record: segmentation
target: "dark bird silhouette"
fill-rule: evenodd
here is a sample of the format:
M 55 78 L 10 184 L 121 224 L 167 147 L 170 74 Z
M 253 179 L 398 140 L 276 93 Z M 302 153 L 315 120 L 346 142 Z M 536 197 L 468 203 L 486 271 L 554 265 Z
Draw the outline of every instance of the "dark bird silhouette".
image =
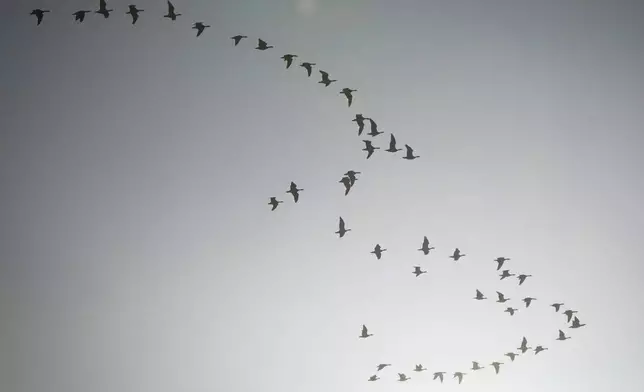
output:
M 321 81 L 317 82 L 325 85 L 325 87 L 328 87 L 331 83 L 336 82 L 338 81 L 329 79 L 329 75 L 327 72 L 320 70 L 319 71 L 321 75 Z
M 175 12 L 175 8 L 173 4 L 169 1 L 167 1 L 168 9 L 168 13 L 162 17 L 167 18 L 168 18 L 172 20 L 173 21 L 175 21 L 178 16 L 183 15 Z
M 340 217 L 339 220 L 339 230 L 336 232 L 335 233 L 339 235 L 339 238 L 341 238 L 349 231 L 351 231 L 351 229 L 345 229 L 345 223 L 342 217 Z
M 343 90 L 341 90 L 340 94 L 344 94 L 347 99 L 348 103 L 348 107 L 350 107 L 352 103 L 353 99 L 353 95 L 352 94 L 353 92 L 357 92 L 357 90 L 348 88 L 343 88 Z
M 396 140 L 394 134 L 390 134 L 390 139 L 389 148 L 385 151 L 393 153 L 399 151 L 403 150 L 396 147 Z
M 525 304 L 525 305 L 527 309 L 530 305 L 532 301 L 537 300 L 536 298 L 531 297 L 527 297 L 522 300 Z
M 75 21 L 77 21 L 80 23 L 82 23 L 85 19 L 86 14 L 92 12 L 90 11 L 84 10 L 80 10 L 78 11 L 77 11 L 72 14 L 75 18 Z
M 510 298 L 505 298 L 504 294 L 501 294 L 503 293 L 497 291 L 498 298 L 499 299 L 495 302 L 502 303 L 506 302 L 510 300 Z
M 391 366 L 391 364 L 379 364 L 377 367 L 377 371 L 379 371 L 385 368 L 386 367 Z
M 258 45 L 255 49 L 264 51 L 270 48 L 273 48 L 273 46 L 269 45 L 266 44 L 268 43 L 261 39 L 258 39 Z
M 37 18 L 37 25 L 39 25 L 41 24 L 45 13 L 47 13 L 52 12 L 49 10 L 35 9 L 31 11 L 30 15 L 35 15 Z
M 479 370 L 485 368 L 480 366 L 479 367 L 479 363 L 475 361 L 472 361 L 472 366 L 471 370 L 475 370 L 473 371 Z
M 242 39 L 248 38 L 247 36 L 243 35 L 237 35 L 230 38 L 234 41 L 234 46 L 237 46 Z
M 468 373 L 459 372 L 455 372 L 454 374 L 453 372 L 453 378 L 458 378 L 458 383 L 461 384 L 464 376 L 465 375 Z
M 509 357 L 512 360 L 510 361 L 514 361 L 514 360 L 517 355 L 518 354 L 511 352 L 507 352 L 509 353 L 505 353 L 504 355 Z
M 366 325 L 364 325 L 362 326 L 361 335 L 360 334 L 359 338 L 367 338 L 371 336 L 373 336 L 373 334 L 369 334 Z
M 368 119 L 362 116 L 364 115 L 360 114 L 356 114 L 355 118 L 352 121 L 357 123 L 358 127 L 358 135 L 359 137 L 362 133 L 364 129 L 364 120 Z
M 277 208 L 280 203 L 283 203 L 283 201 L 280 201 L 275 198 L 277 197 L 270 197 L 270 200 L 268 204 L 272 206 L 272 207 L 271 211 L 273 211 Z
M 506 312 L 510 314 L 512 316 L 514 315 L 515 311 L 518 311 L 518 309 L 510 307 L 507 307 L 509 308 L 505 308 L 507 309 L 503 311 Z
M 476 297 L 473 298 L 476 300 L 483 300 L 488 298 L 484 296 L 482 292 L 480 292 L 477 288 L 476 293 Z
M 492 362 L 491 364 L 494 368 L 495 369 L 495 373 L 498 374 L 500 369 L 500 365 L 504 364 L 500 362 Z
M 202 34 L 205 29 L 211 27 L 210 25 L 205 25 L 204 23 L 200 22 L 195 22 L 192 28 L 197 30 L 197 35 L 195 36 L 199 37 Z
M 548 350 L 548 348 L 544 348 L 544 347 L 540 345 L 536 347 L 534 351 L 536 356 L 539 353 L 543 351 Z
M 299 192 L 303 191 L 303 189 L 298 189 L 296 184 L 293 182 L 291 182 L 290 187 L 288 191 L 285 192 L 287 193 L 291 193 L 293 197 L 295 203 L 297 203 L 299 199 Z
M 311 77 L 312 73 L 312 69 L 316 64 L 317 63 L 306 62 L 302 62 L 299 66 L 304 68 L 307 72 L 307 76 L 310 77 Z
M 290 68 L 291 64 L 292 66 L 293 59 L 299 57 L 296 55 L 290 54 L 286 54 L 281 57 L 286 63 L 286 69 Z
M 370 131 L 368 134 L 369 136 L 374 137 L 379 136 L 377 135 L 382 134 L 385 132 L 382 132 L 378 131 L 378 127 L 376 122 L 373 119 L 369 118 L 370 124 Z
M 569 310 L 567 310 L 562 313 L 566 316 L 567 316 L 567 321 L 569 324 L 572 318 L 574 313 L 577 313 L 577 311 Z
M 427 370 L 426 368 L 423 368 L 422 364 L 418 364 L 414 366 L 416 367 L 415 368 L 414 371 L 419 372 L 421 372 Z
M 571 338 L 569 336 L 568 338 L 562 330 L 559 330 L 559 335 L 557 339 L 555 340 L 564 341 Z
M 383 252 L 388 250 L 386 249 L 381 248 L 380 244 L 377 244 L 374 249 L 374 250 L 369 253 L 375 254 L 375 255 L 379 261 L 380 260 Z
M 555 312 L 559 312 L 560 308 L 560 307 L 564 305 L 564 303 L 556 303 L 549 305 L 552 307 L 554 307 L 555 311 Z
M 431 249 L 432 250 L 436 248 L 434 246 L 430 247 L 429 241 L 427 237 L 425 235 L 423 241 L 421 248 L 418 249 L 418 251 L 421 251 L 425 254 L 423 255 L 428 255 Z
M 528 277 L 532 277 L 532 275 L 520 274 L 517 278 L 519 281 L 519 285 L 522 285 L 524 282 Z
M 345 186 L 345 196 L 348 195 L 349 192 L 352 186 L 350 177 L 345 176 L 338 182 L 341 183 Z
M 454 261 L 457 261 L 462 257 L 466 256 L 466 254 L 461 254 L 459 248 L 455 248 L 455 249 L 452 256 L 449 257 L 454 259 Z
M 433 380 L 439 379 L 441 383 L 443 383 L 444 377 L 445 372 L 435 372 L 433 375 Z
M 498 276 L 500 276 L 500 280 L 502 280 L 508 277 L 515 276 L 515 274 L 511 274 L 510 275 L 509 270 L 503 270 L 501 275 Z
M 112 10 L 114 9 L 107 9 L 106 0 L 100 0 L 99 3 L 99 9 L 94 12 L 101 15 L 105 18 L 109 18 L 109 14 L 114 11 Z
M 125 13 L 131 15 L 132 19 L 132 24 L 135 24 L 137 21 L 139 17 L 139 13 L 142 12 L 144 12 L 144 10 L 140 9 L 136 9 L 138 8 L 134 5 L 128 5 L 129 11 Z
M 427 273 L 426 269 L 425 271 L 421 270 L 421 267 L 419 266 L 415 266 L 414 269 L 415 270 L 411 273 L 414 273 L 416 276 L 417 277 L 424 273 Z
M 413 160 L 418 158 L 421 156 L 414 155 L 413 149 L 409 146 L 410 145 L 405 144 L 406 151 L 406 155 L 402 157 L 404 158 L 403 159 L 409 160 Z
M 347 172 L 343 174 L 349 178 L 351 182 L 351 186 L 353 186 L 357 180 L 356 174 L 361 174 L 361 172 L 353 171 L 354 170 L 350 170 Z
M 378 375 L 373 375 L 367 380 L 370 381 L 375 381 L 379 379 L 380 378 L 376 376 Z
M 497 267 L 497 271 L 500 270 L 505 262 L 510 260 L 510 258 L 500 257 L 499 257 L 494 260 L 498 263 Z
M 404 382 L 409 380 L 410 379 L 412 378 L 408 377 L 403 373 L 398 373 L 399 379 L 398 381 L 400 382 Z
M 376 149 L 381 149 L 378 147 L 374 147 L 371 142 L 372 141 L 367 140 L 363 140 L 364 144 L 365 142 L 365 148 L 361 150 L 364 151 L 366 151 L 368 153 L 366 159 L 368 159 L 372 156 Z
M 524 337 L 523 337 L 521 345 L 518 349 L 519 350 L 524 354 L 527 351 L 531 349 L 532 349 L 532 347 L 528 347 L 527 344 L 527 339 Z
M 569 328 L 575 329 L 580 328 L 586 325 L 587 324 L 581 324 L 578 318 L 575 316 L 573 320 L 572 324 Z

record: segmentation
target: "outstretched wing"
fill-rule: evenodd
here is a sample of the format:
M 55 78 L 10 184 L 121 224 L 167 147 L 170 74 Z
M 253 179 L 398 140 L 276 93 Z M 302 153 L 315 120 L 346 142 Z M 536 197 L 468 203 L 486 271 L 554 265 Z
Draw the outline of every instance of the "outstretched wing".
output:
M 368 330 L 365 324 L 364 326 L 363 324 L 362 329 L 362 335 L 366 335 L 368 334 Z
M 264 40 L 260 39 L 258 39 L 258 46 L 266 46 L 267 44 Z
M 174 5 L 169 1 L 167 1 L 169 14 L 173 14 L 175 9 Z
M 99 9 L 106 9 L 106 0 L 100 0 L 99 3 Z
M 391 134 L 390 137 L 390 148 L 391 150 L 395 150 L 396 148 L 396 140 L 394 134 Z
M 339 227 L 340 231 L 344 231 L 345 229 L 345 223 L 342 217 L 340 217 L 339 220 Z

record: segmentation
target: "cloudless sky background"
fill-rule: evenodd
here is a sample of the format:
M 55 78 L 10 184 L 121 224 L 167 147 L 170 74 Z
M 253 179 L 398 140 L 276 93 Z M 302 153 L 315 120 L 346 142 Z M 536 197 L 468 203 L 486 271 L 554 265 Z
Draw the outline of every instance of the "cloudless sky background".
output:
M 166 12 L 165 1 L 137 0 L 142 18 L 132 27 L 125 0 L 108 1 L 115 12 L 106 20 L 92 13 L 79 25 L 70 14 L 79 9 L 96 10 L 99 1 L 9 0 L 0 14 L 0 333 L 0 389 L 7 392 L 334 391 L 585 391 L 640 391 L 644 359 L 642 279 L 644 95 L 643 5 L 639 1 L 471 0 L 297 0 L 173 1 L 181 15 L 175 23 L 161 17 Z M 357 112 L 374 118 L 384 132 L 394 132 L 400 145 L 410 144 L 421 158 L 412 162 L 380 150 L 367 162 L 352 118 Z M 534 275 L 519 288 L 516 279 L 499 281 L 494 257 L 511 257 L 507 269 Z M 588 326 L 571 331 L 548 304 L 563 301 Z M 522 336 L 550 351 L 518 357 L 513 364 L 503 354 L 519 346 Z M 287 52 L 319 65 L 309 80 L 301 67 L 286 69 L 280 57 Z M 338 179 L 349 169 L 363 172 L 347 198 Z M 433 371 L 469 372 L 461 386 L 448 375 L 443 386 L 430 379 Z M 494 300 L 496 289 L 505 293 L 519 312 L 512 318 Z M 489 367 L 472 375 L 471 360 L 486 366 L 495 359 L 505 363 L 498 377 Z M 338 93 L 343 86 L 358 89 L 352 109 Z M 52 9 L 40 27 L 29 13 L 34 7 Z M 297 204 L 285 193 L 291 180 L 304 189 Z M 319 84 L 318 67 L 340 81 L 326 88 Z M 334 234 L 340 215 L 352 230 L 341 240 Z M 425 234 L 436 248 L 428 257 L 417 251 Z M 391 364 L 374 384 L 366 381 L 382 362 Z M 191 25 L 196 20 L 212 25 L 197 39 Z M 369 253 L 378 242 L 388 249 L 380 262 Z M 286 201 L 274 213 L 266 203 L 271 195 Z M 275 49 L 256 52 L 257 37 L 265 38 Z M 468 255 L 456 263 L 448 258 L 455 246 Z M 237 33 L 251 37 L 234 48 L 229 37 Z M 519 300 L 528 295 L 539 299 L 527 310 Z M 554 341 L 561 327 L 573 338 L 565 342 Z M 389 134 L 376 137 L 373 144 L 386 149 Z M 430 272 L 416 279 L 411 273 L 415 264 Z M 364 322 L 375 336 L 357 339 Z M 406 385 L 396 381 L 399 370 L 413 378 Z M 477 287 L 491 300 L 473 301 Z M 414 364 L 422 362 L 429 372 L 413 373 Z

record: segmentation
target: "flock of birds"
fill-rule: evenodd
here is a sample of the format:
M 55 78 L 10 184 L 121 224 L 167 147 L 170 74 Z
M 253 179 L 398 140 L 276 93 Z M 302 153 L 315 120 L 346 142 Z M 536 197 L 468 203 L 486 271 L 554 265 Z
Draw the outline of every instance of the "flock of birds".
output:
M 114 10 L 108 8 L 106 0 L 99 0 L 99 8 L 93 11 L 89 10 L 80 10 L 73 13 L 75 20 L 80 23 L 84 22 L 87 15 L 93 12 L 102 16 L 107 19 Z M 358 127 L 358 136 L 362 136 L 367 120 L 370 125 L 370 131 L 366 134 L 373 138 L 383 133 L 379 131 L 377 123 L 371 118 L 356 114 L 353 120 Z M 537 345 L 534 349 L 528 346 L 527 338 L 523 337 L 521 344 L 517 349 L 520 353 L 512 351 L 503 354 L 512 362 L 520 355 L 532 350 L 535 355 L 549 349 L 541 345 Z M 357 175 L 362 173 L 349 169 L 338 182 L 344 185 L 344 195 L 348 195 L 358 179 Z M 576 329 L 584 326 L 576 315 L 577 311 L 569 309 L 562 312 L 565 317 L 570 329 Z M 519 287 L 533 275 L 512 273 L 507 269 L 502 269 L 500 276 L 500 280 L 513 277 L 517 278 Z M 129 5 L 126 14 L 131 16 L 132 24 L 136 24 L 143 9 L 139 9 L 134 5 Z M 289 188 L 286 192 L 291 194 L 295 203 L 299 200 L 300 194 L 304 189 L 299 188 L 295 182 L 291 182 Z M 175 21 L 181 14 L 176 12 L 175 6 L 167 0 L 167 13 L 163 17 Z M 342 217 L 340 217 L 336 234 L 342 239 L 350 230 Z M 434 248 L 425 235 L 419 250 L 425 255 L 429 255 Z M 338 80 L 330 79 L 328 72 L 319 70 L 321 80 L 317 82 L 327 87 Z M 363 140 L 365 146 L 366 158 L 369 159 L 379 147 L 374 146 L 371 140 Z M 344 88 L 339 92 L 346 97 L 349 107 L 351 107 L 356 89 Z M 41 25 L 45 14 L 51 10 L 35 9 L 29 14 L 37 17 L 37 25 Z M 395 153 L 403 150 L 398 148 L 395 136 L 390 134 L 389 148 L 384 151 Z M 196 37 L 201 36 L 206 28 L 212 27 L 201 22 L 195 22 L 192 28 L 196 30 Z M 379 261 L 387 250 L 377 243 L 371 252 Z M 408 160 L 420 158 L 409 145 L 405 145 L 406 154 L 401 158 Z M 302 62 L 299 66 L 305 69 L 308 77 L 311 77 L 316 63 Z M 268 200 L 272 211 L 276 210 L 284 201 L 273 196 Z M 297 55 L 291 54 L 285 54 L 281 58 L 289 69 Z M 264 51 L 275 47 L 258 38 L 257 50 Z M 456 262 L 467 255 L 456 248 L 449 257 Z M 460 384 L 468 373 L 459 371 L 452 373 L 453 378 Z M 373 336 L 364 324 L 358 338 L 365 339 Z M 497 290 L 497 303 L 505 303 L 512 300 Z M 497 264 L 498 272 L 510 258 L 499 257 L 494 260 Z M 433 380 L 439 380 L 442 384 L 446 372 L 442 371 L 433 372 Z M 231 37 L 235 46 L 248 37 L 243 34 Z M 474 300 L 480 301 L 489 299 L 477 288 Z M 496 361 L 489 363 L 497 375 L 503 362 Z M 415 265 L 412 273 L 417 277 L 428 272 Z M 526 297 L 522 299 L 526 309 L 538 298 Z M 486 368 L 478 362 L 472 361 L 471 371 L 476 371 Z M 556 340 L 563 341 L 570 339 L 560 328 Z M 398 373 L 398 382 L 406 382 L 412 378 L 403 373 Z M 509 306 L 503 311 L 513 316 L 519 309 Z M 382 363 L 376 366 L 377 372 L 393 365 Z M 412 371 L 421 372 L 428 370 L 418 363 Z M 564 303 L 553 303 L 554 312 L 559 312 Z M 380 378 L 377 373 L 367 378 L 371 382 L 376 381 Z

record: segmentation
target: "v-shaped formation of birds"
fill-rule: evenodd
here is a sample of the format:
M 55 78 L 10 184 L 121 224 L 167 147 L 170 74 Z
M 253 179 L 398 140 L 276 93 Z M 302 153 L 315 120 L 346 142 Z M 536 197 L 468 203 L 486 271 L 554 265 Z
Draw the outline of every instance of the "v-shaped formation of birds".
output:
M 523 337 L 520 346 L 504 354 L 512 362 L 519 356 L 531 351 L 536 355 L 549 349 L 541 345 L 529 348 L 527 338 Z M 99 0 L 99 8 L 95 10 L 78 10 L 71 15 L 80 23 L 84 22 L 87 14 L 96 13 L 107 19 L 114 10 L 108 8 L 106 0 Z M 366 134 L 373 138 L 385 132 L 379 131 L 377 123 L 371 118 L 356 114 L 353 120 L 358 127 L 358 136 L 362 135 L 367 120 L 371 130 Z M 500 270 L 510 258 L 498 257 L 494 260 L 497 264 L 496 271 L 501 271 L 500 280 L 513 277 L 517 279 L 520 286 L 533 275 L 512 273 L 507 269 Z M 358 171 L 348 170 L 339 181 L 344 187 L 344 195 L 348 195 L 357 180 Z M 577 329 L 585 326 L 575 315 L 578 311 L 569 309 L 562 312 L 570 329 Z M 173 4 L 167 0 L 167 13 L 163 17 L 175 22 L 182 14 L 177 13 Z M 126 14 L 131 16 L 132 24 L 136 24 L 143 9 L 139 9 L 134 5 L 129 5 Z M 329 73 L 319 69 L 320 79 L 319 83 L 327 87 L 338 80 L 330 78 Z M 342 239 L 350 230 L 342 217 L 340 216 L 336 233 Z M 286 192 L 291 194 L 295 203 L 299 200 L 301 190 L 295 182 L 291 182 L 289 188 Z M 371 140 L 364 139 L 366 158 L 369 159 L 379 147 L 374 146 Z M 352 105 L 355 89 L 343 88 L 339 93 L 347 98 L 348 108 Z M 424 236 L 421 247 L 417 249 L 427 256 L 435 247 L 430 245 L 428 238 Z M 385 151 L 395 154 L 403 149 L 397 148 L 395 135 L 390 134 L 389 146 Z M 200 22 L 195 22 L 192 27 L 196 33 L 199 38 L 210 25 Z M 376 364 L 376 373 L 367 379 L 372 382 L 379 380 L 378 372 L 393 365 L 386 363 Z M 41 25 L 45 14 L 51 10 L 35 9 L 29 14 L 37 17 L 37 25 Z M 409 145 L 405 145 L 405 154 L 402 158 L 408 160 L 420 158 Z M 311 77 L 316 63 L 303 62 L 298 65 L 305 70 L 308 77 Z M 281 58 L 289 70 L 297 55 L 285 53 Z M 377 243 L 371 253 L 380 261 L 386 249 Z M 455 262 L 466 256 L 456 247 L 449 257 Z M 258 38 L 257 50 L 264 51 L 275 47 Z M 460 371 L 452 372 L 452 377 L 460 384 L 468 373 Z M 447 372 L 443 371 L 434 371 L 432 379 L 442 383 Z M 497 360 L 488 363 L 498 375 L 504 362 Z M 271 211 L 276 210 L 283 201 L 270 196 Z M 364 339 L 374 336 L 363 324 L 359 338 Z M 497 290 L 497 303 L 503 304 L 511 300 Z M 487 368 L 476 361 L 472 361 L 471 371 L 474 372 Z M 537 298 L 528 296 L 522 299 L 526 310 Z M 413 273 L 417 278 L 426 273 L 420 266 L 413 266 Z M 248 37 L 243 34 L 231 37 L 235 46 Z M 555 340 L 564 341 L 570 338 L 560 328 Z M 480 301 L 489 299 L 477 288 L 474 300 Z M 403 372 L 398 372 L 398 382 L 405 382 L 412 379 Z M 520 310 L 509 306 L 503 311 L 512 316 Z M 550 305 L 557 313 L 565 304 L 557 302 Z M 426 371 L 422 364 L 417 364 L 412 371 L 420 373 Z

